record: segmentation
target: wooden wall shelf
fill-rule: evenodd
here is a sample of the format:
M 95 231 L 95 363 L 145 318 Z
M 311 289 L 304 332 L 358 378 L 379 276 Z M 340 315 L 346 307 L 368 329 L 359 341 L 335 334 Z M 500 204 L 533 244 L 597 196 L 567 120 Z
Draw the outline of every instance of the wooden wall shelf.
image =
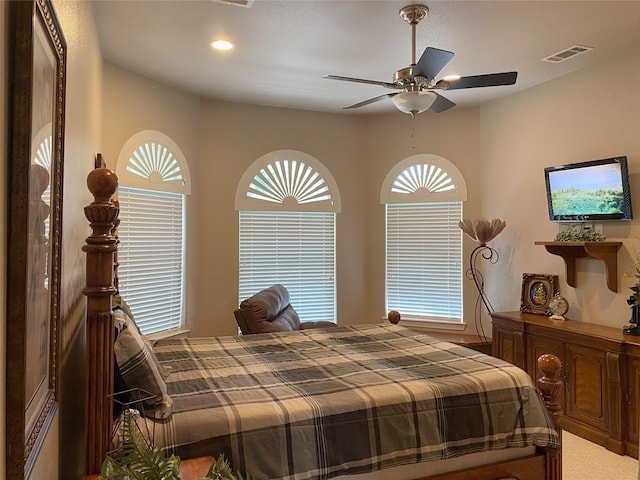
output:
M 562 257 L 565 263 L 566 271 L 566 280 L 569 285 L 575 288 L 576 284 L 575 263 L 577 258 L 589 257 L 599 259 L 605 263 L 606 271 L 606 282 L 609 289 L 614 292 L 618 292 L 617 257 L 617 253 L 623 242 L 576 242 L 536 241 L 534 245 L 543 245 L 548 252 Z

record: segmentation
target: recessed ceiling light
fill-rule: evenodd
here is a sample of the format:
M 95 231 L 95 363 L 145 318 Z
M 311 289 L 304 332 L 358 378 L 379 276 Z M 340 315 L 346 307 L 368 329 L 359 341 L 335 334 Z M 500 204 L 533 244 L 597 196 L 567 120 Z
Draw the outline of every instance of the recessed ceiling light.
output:
M 222 51 L 230 50 L 233 48 L 233 44 L 230 42 L 226 40 L 217 40 L 213 42 L 212 41 L 211 45 L 214 49 L 219 50 L 224 50 Z

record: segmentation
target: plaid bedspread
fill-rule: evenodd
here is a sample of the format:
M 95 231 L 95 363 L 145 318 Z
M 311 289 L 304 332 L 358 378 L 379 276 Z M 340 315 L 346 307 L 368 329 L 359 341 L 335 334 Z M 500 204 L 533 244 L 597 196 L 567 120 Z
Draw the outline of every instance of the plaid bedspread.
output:
M 349 473 L 362 473 L 408 463 L 449 458 L 473 452 L 519 446 L 559 447 L 558 436 L 529 376 L 523 371 L 498 359 L 390 324 L 231 337 L 198 338 L 162 341 L 153 348 L 162 365 L 170 368 L 166 386 L 174 402 L 174 412 L 169 421 L 155 426 L 156 440 L 183 458 L 224 453 L 236 471 L 251 473 L 256 479 L 326 479 Z

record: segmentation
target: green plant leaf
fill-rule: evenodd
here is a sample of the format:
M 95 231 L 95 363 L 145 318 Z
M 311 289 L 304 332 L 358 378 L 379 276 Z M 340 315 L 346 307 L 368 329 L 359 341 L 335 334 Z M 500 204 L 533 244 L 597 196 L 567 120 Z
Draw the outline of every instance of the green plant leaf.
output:
M 121 456 L 116 460 L 108 456 L 103 463 L 101 471 L 101 480 L 179 480 L 179 457 L 173 455 L 167 458 L 162 450 L 153 446 L 150 440 L 145 437 L 136 422 L 140 418 L 138 412 L 131 411 L 124 413 L 122 427 L 122 444 L 120 450 Z
M 246 479 L 238 472 L 236 473 L 233 472 L 229 463 L 224 457 L 224 454 L 220 454 L 216 460 L 211 466 L 206 476 L 199 479 L 199 480 L 251 480 L 251 478 L 248 474 Z

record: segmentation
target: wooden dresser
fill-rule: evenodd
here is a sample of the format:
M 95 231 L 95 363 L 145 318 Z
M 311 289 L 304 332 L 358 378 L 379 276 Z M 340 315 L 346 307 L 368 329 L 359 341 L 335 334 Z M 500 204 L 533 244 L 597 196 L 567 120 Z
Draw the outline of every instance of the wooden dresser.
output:
M 616 453 L 638 457 L 640 393 L 640 337 L 622 335 L 623 320 L 619 329 L 570 320 L 552 320 L 547 316 L 516 312 L 496 312 L 491 314 L 493 323 L 492 354 L 522 368 L 534 379 L 541 375 L 536 370 L 536 360 L 542 353 L 553 353 L 561 359 L 563 367 L 563 380 L 565 387 L 562 397 L 564 412 L 561 424 L 563 429 L 599 444 Z

